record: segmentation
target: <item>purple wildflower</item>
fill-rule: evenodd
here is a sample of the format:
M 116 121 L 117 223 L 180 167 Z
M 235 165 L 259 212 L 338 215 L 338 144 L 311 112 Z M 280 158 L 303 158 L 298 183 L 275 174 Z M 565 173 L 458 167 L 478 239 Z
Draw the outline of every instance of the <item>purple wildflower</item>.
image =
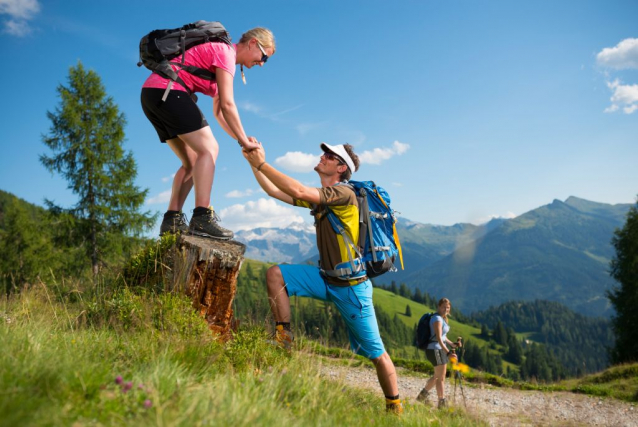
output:
M 124 383 L 122 387 L 122 391 L 125 393 L 129 391 L 133 386 L 133 383 L 131 381 L 127 381 L 129 382 Z
M 149 399 L 148 399 L 144 401 L 144 407 L 147 408 L 147 409 L 152 407 L 152 401 Z
M 122 376 L 117 376 L 115 380 L 115 383 L 119 385 L 120 384 L 122 384 L 123 380 Z

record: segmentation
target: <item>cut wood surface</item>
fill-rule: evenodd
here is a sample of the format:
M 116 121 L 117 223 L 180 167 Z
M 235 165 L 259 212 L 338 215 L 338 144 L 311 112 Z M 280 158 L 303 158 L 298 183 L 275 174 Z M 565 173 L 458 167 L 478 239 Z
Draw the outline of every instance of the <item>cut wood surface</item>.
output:
M 173 264 L 173 282 L 174 286 L 183 290 L 193 300 L 193 306 L 207 321 L 210 329 L 223 340 L 229 339 L 233 320 L 233 314 L 232 303 L 236 293 L 237 278 L 243 261 L 246 248 L 242 243 L 234 241 L 226 241 L 187 235 L 183 235 L 179 238 Z

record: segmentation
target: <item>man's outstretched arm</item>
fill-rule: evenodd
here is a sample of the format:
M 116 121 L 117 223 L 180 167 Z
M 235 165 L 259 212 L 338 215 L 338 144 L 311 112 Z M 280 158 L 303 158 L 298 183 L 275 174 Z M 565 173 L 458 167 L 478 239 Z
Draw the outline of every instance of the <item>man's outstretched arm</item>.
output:
M 243 150 L 244 157 L 248 160 L 252 167 L 256 178 L 263 190 L 269 195 L 287 203 L 293 204 L 293 199 L 302 200 L 314 204 L 320 204 L 320 195 L 317 188 L 305 186 L 298 181 L 284 174 L 266 162 L 263 146 L 258 147 L 260 148 L 249 151 Z

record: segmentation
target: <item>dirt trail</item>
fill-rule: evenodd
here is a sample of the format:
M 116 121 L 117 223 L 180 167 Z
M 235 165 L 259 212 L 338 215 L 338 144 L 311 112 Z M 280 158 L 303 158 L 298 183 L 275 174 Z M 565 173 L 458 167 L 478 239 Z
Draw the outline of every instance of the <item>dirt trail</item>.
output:
M 566 392 L 553 392 L 525 391 L 498 388 L 487 385 L 480 386 L 463 382 L 467 411 L 494 426 L 585 426 L 613 426 L 638 427 L 638 406 L 611 398 L 600 398 Z M 320 366 L 321 375 L 327 379 L 340 380 L 353 387 L 365 388 L 380 391 L 375 371 L 367 366 L 355 367 L 324 364 Z M 412 376 L 410 371 L 398 369 L 400 396 L 413 402 L 425 383 L 425 379 Z M 450 405 L 463 407 L 463 398 L 458 384 L 455 397 L 454 384 L 449 378 L 446 382 L 446 394 Z

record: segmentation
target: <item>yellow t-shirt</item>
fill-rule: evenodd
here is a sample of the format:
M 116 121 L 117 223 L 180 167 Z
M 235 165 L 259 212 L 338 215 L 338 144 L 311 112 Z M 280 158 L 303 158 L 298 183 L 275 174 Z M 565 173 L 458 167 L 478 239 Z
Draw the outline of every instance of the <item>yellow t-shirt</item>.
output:
M 352 247 L 346 243 L 340 233 L 335 232 L 327 217 L 326 206 L 330 207 L 331 211 L 339 218 L 348 237 L 357 245 L 359 238 L 359 209 L 357 199 L 353 190 L 347 186 L 338 184 L 333 186 L 318 188 L 320 195 L 320 204 L 316 207 L 305 201 L 293 199 L 294 205 L 313 209 L 314 213 L 318 248 L 321 268 L 327 270 L 334 270 L 337 264 L 349 261 L 348 250 L 353 259 L 357 258 L 357 253 Z M 332 277 L 327 277 L 328 283 L 338 286 L 352 286 L 367 280 L 365 276 L 359 279 L 343 280 Z

